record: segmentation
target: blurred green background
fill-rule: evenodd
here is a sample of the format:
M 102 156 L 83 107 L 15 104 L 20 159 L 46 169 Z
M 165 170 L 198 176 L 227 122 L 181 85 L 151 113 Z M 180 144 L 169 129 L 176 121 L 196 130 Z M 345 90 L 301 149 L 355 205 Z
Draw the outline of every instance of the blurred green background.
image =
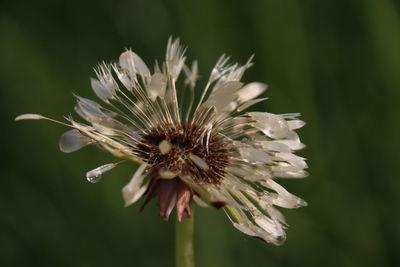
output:
M 59 119 L 73 111 L 74 100 L 71 91 L 90 98 L 94 97 L 89 85 L 89 77 L 94 75 L 92 68 L 100 61 L 114 61 L 126 47 L 130 47 L 151 65 L 156 58 L 163 58 L 167 39 L 170 35 L 179 36 L 188 47 L 188 60 L 199 59 L 200 71 L 204 80 L 220 55 L 225 53 L 242 63 L 255 52 L 255 66 L 246 73 L 244 81 L 262 81 L 271 85 L 266 94 L 271 99 L 255 108 L 277 113 L 300 112 L 307 125 L 298 132 L 308 147 L 299 154 L 309 159 L 311 175 L 305 180 L 280 180 L 290 191 L 309 201 L 309 207 L 296 210 L 283 210 L 290 225 L 287 242 L 279 248 L 246 236 L 235 230 L 221 211 L 197 208 L 195 232 L 196 262 L 198 267 L 263 266 L 399 266 L 400 222 L 399 132 L 400 66 L 400 3 L 389 0 L 342 0 L 188 1 L 180 0 L 96 1 L 2 0 L 0 4 L 0 83 L 1 149 L 2 161 L 0 187 L 0 266 L 174 266 L 174 224 L 163 222 L 158 216 L 154 200 L 140 216 L 137 212 L 138 204 L 124 209 L 120 192 L 137 166 L 126 164 L 107 174 L 99 184 L 90 184 L 84 180 L 85 172 L 113 159 L 93 146 L 68 155 L 58 151 L 58 137 L 67 129 L 44 121 L 13 122 L 14 117 L 22 113 L 38 113 Z

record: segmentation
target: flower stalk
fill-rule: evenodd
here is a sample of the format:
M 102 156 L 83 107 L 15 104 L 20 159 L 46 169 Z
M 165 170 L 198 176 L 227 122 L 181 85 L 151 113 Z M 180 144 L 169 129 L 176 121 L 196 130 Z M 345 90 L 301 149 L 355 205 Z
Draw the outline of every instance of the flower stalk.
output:
M 177 218 L 176 223 L 176 234 L 175 232 L 176 238 L 176 267 L 194 267 L 193 239 L 194 215 L 194 210 L 192 206 L 192 213 L 191 217 L 187 218 L 182 218 L 180 223 Z

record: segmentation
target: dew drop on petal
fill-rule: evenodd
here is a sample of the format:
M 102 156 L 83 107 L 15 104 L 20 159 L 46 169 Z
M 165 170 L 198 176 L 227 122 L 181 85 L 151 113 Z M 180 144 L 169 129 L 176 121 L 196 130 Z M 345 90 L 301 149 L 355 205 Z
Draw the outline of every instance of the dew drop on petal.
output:
M 116 166 L 117 166 L 117 163 L 109 163 L 96 168 L 86 173 L 86 180 L 92 183 L 96 183 L 100 181 L 102 174 L 112 169 Z
M 100 181 L 102 176 L 102 175 L 103 174 L 99 173 L 89 172 L 91 173 L 87 173 L 86 177 L 87 181 L 89 181 L 91 183 L 96 183 Z
M 236 93 L 238 97 L 238 101 L 242 103 L 248 101 L 257 97 L 261 94 L 267 89 L 267 85 L 262 83 L 257 82 L 253 82 L 248 84 L 243 87 Z
M 256 121 L 253 125 L 255 127 L 259 129 L 265 133 L 268 136 L 275 139 L 279 139 L 287 137 L 289 135 L 290 131 L 288 124 L 283 117 L 278 115 L 264 112 L 252 112 L 248 114 Z

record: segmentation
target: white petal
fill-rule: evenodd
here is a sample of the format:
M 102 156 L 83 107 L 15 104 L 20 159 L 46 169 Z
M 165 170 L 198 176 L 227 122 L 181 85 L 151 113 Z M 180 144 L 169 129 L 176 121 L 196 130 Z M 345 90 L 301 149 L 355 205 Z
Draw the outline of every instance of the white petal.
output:
M 261 226 L 255 225 L 249 222 L 250 223 L 233 223 L 234 227 L 245 234 L 250 236 L 257 237 L 264 240 L 264 241 L 278 245 L 282 243 L 282 242 L 285 238 L 285 234 L 283 231 L 279 231 L 269 232 L 262 228 Z M 259 219 L 259 223 L 262 224 L 262 223 Z M 266 225 L 261 225 L 264 226 Z
M 146 77 L 150 77 L 150 72 L 147 66 L 141 58 L 135 53 L 130 50 L 125 51 L 127 52 L 122 53 L 119 59 L 119 65 L 124 69 L 128 71 L 131 75 L 132 76 L 137 74 L 137 73 L 142 75 Z
M 228 58 L 221 57 L 222 60 L 223 58 L 223 64 L 218 72 L 218 76 L 214 76 L 216 80 L 217 79 L 220 79 L 217 81 L 217 85 L 223 84 L 227 82 L 236 81 L 240 81 L 246 69 L 247 69 L 252 66 L 252 62 L 251 61 L 253 56 L 249 58 L 249 60 L 245 63 L 247 64 L 240 66 L 242 65 L 237 64 L 229 65 L 226 64 Z M 212 71 L 214 72 L 215 67 Z
M 226 108 L 230 111 L 232 108 L 231 106 L 229 109 L 229 105 L 236 99 L 235 92 L 242 84 L 242 83 L 235 81 L 231 82 L 228 82 L 222 86 L 214 88 L 213 92 L 208 99 L 204 104 L 206 106 L 214 106 L 216 109 L 217 114 L 218 113 L 222 113 Z M 233 108 L 237 108 L 236 107 L 236 104 L 234 104 Z
M 233 223 L 234 227 L 245 234 L 251 236 L 256 236 L 256 234 L 249 226 L 242 223 Z
M 262 150 L 250 147 L 239 147 L 238 149 L 244 161 L 249 162 L 256 162 L 271 163 L 273 158 L 263 151 Z
M 304 169 L 303 167 L 290 164 L 285 162 L 275 161 L 275 163 L 272 167 L 271 165 L 271 171 L 276 172 L 284 172 L 295 171 L 299 171 Z
M 135 202 L 144 194 L 147 189 L 149 183 L 143 184 L 143 181 L 146 176 L 144 172 L 147 166 L 143 163 L 137 170 L 133 176 L 130 181 L 122 190 L 123 197 L 125 202 L 125 206 L 127 206 Z
M 235 92 L 243 85 L 241 82 L 237 81 L 230 81 L 217 86 L 216 86 L 213 88 L 212 93 L 210 97 L 211 98 L 216 95 L 222 94 L 223 95 L 232 95 L 233 98 L 236 98 Z
M 299 150 L 305 147 L 305 146 L 300 140 L 298 134 L 293 131 L 291 131 L 287 137 L 286 139 L 276 140 L 274 141 L 276 142 L 284 144 L 290 148 L 292 150 Z
M 59 143 L 59 147 L 62 152 L 69 153 L 76 151 L 85 146 L 92 143 L 91 139 L 81 134 L 78 130 L 74 129 L 73 129 L 64 133 L 60 138 Z
M 253 218 L 254 222 L 250 220 L 244 215 L 242 211 L 237 208 L 231 207 L 227 207 L 225 210 L 228 216 L 231 220 L 235 228 L 247 235 L 260 238 L 267 242 L 276 244 L 280 244 L 285 238 L 285 234 L 281 225 L 276 221 L 274 221 L 263 215 L 258 212 Z
M 299 113 L 286 113 L 284 114 L 280 114 L 280 116 L 286 119 L 295 119 L 300 116 L 302 115 Z
M 307 202 L 300 198 L 291 194 L 290 196 L 280 196 L 276 199 L 273 201 L 274 205 L 275 205 L 286 208 L 295 208 L 304 207 L 308 205 Z
M 92 123 L 93 127 L 100 133 L 107 136 L 114 136 L 119 134 L 113 129 L 113 128 L 102 125 L 98 123 Z
M 282 228 L 274 221 L 262 215 L 257 215 L 259 216 L 255 216 L 254 219 L 258 226 L 259 226 L 264 230 L 274 237 L 274 238 L 285 235 L 285 234 Z
M 303 170 L 300 170 L 296 171 L 280 171 L 276 172 L 275 170 L 274 175 L 275 177 L 284 178 L 303 178 L 309 175 L 308 172 L 307 172 Z
M 15 121 L 24 120 L 36 120 L 47 119 L 41 115 L 37 114 L 24 114 L 17 116 L 15 119 Z
M 308 206 L 306 202 L 300 198 L 290 193 L 283 187 L 271 179 L 267 179 L 269 180 L 262 184 L 276 191 L 278 195 L 277 199 L 273 199 L 273 204 L 281 207 L 288 208 L 296 208 L 304 206 Z
M 227 64 L 229 60 L 229 57 L 225 55 L 222 55 L 218 60 L 216 64 L 212 70 L 209 80 L 210 83 L 218 79 L 225 73 L 228 71 L 228 67 Z
M 289 126 L 290 130 L 293 130 L 301 128 L 305 125 L 305 122 L 300 120 L 289 120 L 291 121 L 287 121 L 287 122 Z
M 187 77 L 185 81 L 185 84 L 189 85 L 190 87 L 194 88 L 197 80 L 198 78 L 198 64 L 196 60 L 192 62 L 192 67 L 190 70 L 185 64 L 184 67 L 184 71 Z
M 40 119 L 51 121 L 55 123 L 57 123 L 66 126 L 70 127 L 72 126 L 63 122 L 59 121 L 46 117 L 43 116 L 38 114 L 23 114 L 18 116 L 15 119 L 15 121 L 24 120 L 42 120 Z
M 265 149 L 268 150 L 272 151 L 285 152 L 289 152 L 291 151 L 289 147 L 287 145 L 277 141 L 260 141 L 261 146 Z
M 92 78 L 91 79 L 91 86 L 93 90 L 98 97 L 104 101 L 105 101 L 110 98 L 115 94 L 115 89 L 112 84 L 107 84 L 103 83 L 96 79 Z
M 115 73 L 117 74 L 118 78 L 125 87 L 129 90 L 133 89 L 132 88 L 132 83 L 130 77 L 122 70 L 116 65 L 112 65 L 113 68 Z
M 162 99 L 164 98 L 166 90 L 167 83 L 167 79 L 164 74 L 160 73 L 155 73 L 157 74 L 152 75 L 151 79 L 150 86 L 148 86 L 148 92 L 149 98 L 153 101 L 155 101 L 157 97 L 160 97 Z
M 219 94 L 209 98 L 203 105 L 206 106 L 211 106 L 215 107 L 215 112 L 218 113 L 218 114 L 223 112 L 235 98 L 233 95 L 227 95 Z
M 262 83 L 257 82 L 253 82 L 246 85 L 242 88 L 236 92 L 236 94 L 238 97 L 238 101 L 241 103 L 248 101 L 255 98 L 261 94 L 267 89 L 267 85 Z
M 115 89 L 117 88 L 117 84 L 116 84 L 112 75 L 111 68 L 111 66 L 104 63 L 101 63 L 95 70 L 98 79 L 95 79 L 91 78 L 91 85 L 93 90 L 98 97 L 104 101 L 105 101 L 109 98 L 112 98 L 115 93 Z
M 118 127 L 121 123 L 112 118 L 118 115 L 117 113 L 104 110 L 99 104 L 94 101 L 77 96 L 78 101 L 74 108 L 77 114 L 87 121 L 94 125 L 96 124 L 104 126 Z
M 276 139 L 284 138 L 288 136 L 289 132 L 290 132 L 289 127 L 285 119 L 278 115 L 264 112 L 251 112 L 249 113 L 248 113 L 256 122 L 252 124 L 254 127 L 260 129 L 265 134 L 270 137 Z
M 249 166 L 247 164 L 243 164 L 243 166 L 236 167 L 231 165 L 228 165 L 227 170 L 228 172 L 233 174 L 237 176 L 241 176 L 241 177 L 245 176 L 249 174 L 253 174 L 252 169 L 248 169 L 247 167 Z
M 169 73 L 175 81 L 178 77 L 184 65 L 184 64 L 186 57 L 184 56 L 185 50 L 180 44 L 179 38 L 174 39 L 174 41 L 171 36 L 168 41 L 166 53 L 166 59 L 165 61 L 168 73 Z
M 283 160 L 294 166 L 298 167 L 302 169 L 306 168 L 308 167 L 305 161 L 305 158 L 300 157 L 292 153 L 284 152 L 280 152 L 275 154 L 275 158 L 279 160 Z
M 258 98 L 260 99 L 256 99 L 250 100 L 244 103 L 237 108 L 237 111 L 240 112 L 246 109 L 255 104 L 263 101 L 269 98 Z
M 93 90 L 98 97 L 103 100 L 107 99 L 107 97 L 105 95 L 105 87 L 104 89 L 100 81 L 96 79 L 92 78 L 90 80 L 91 86 Z
M 287 226 L 285 220 L 285 219 L 282 213 L 272 206 L 268 206 L 267 208 L 266 206 L 266 210 L 270 216 L 273 220 L 279 222 L 281 225 L 286 226 Z
M 128 159 L 128 160 L 142 164 L 143 163 L 140 159 L 136 158 L 132 155 L 132 151 L 130 146 L 122 142 L 119 142 L 111 138 L 101 134 L 95 131 L 93 131 L 93 127 L 81 124 L 75 121 L 71 120 L 72 126 L 77 129 L 81 132 L 97 142 L 106 150 L 116 157 L 121 158 Z
M 90 122 L 97 121 L 101 120 L 101 117 L 105 116 L 104 115 L 104 114 L 101 110 L 101 106 L 97 103 L 94 101 L 75 95 L 77 97 L 78 101 L 75 107 L 75 111 L 84 119 Z

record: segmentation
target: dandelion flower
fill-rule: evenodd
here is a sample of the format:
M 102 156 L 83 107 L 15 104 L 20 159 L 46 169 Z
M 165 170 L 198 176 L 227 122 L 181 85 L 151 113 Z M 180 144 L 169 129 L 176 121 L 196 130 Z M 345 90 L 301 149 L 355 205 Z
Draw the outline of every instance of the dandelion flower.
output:
M 185 50 L 178 41 L 170 38 L 167 47 L 165 61 L 160 64 L 156 62 L 153 73 L 136 53 L 128 50 L 121 54 L 118 63 L 109 64 L 101 63 L 95 70 L 97 78 L 91 78 L 91 87 L 103 104 L 78 96 L 75 111 L 86 123 L 79 122 L 70 116 L 65 124 L 37 114 L 26 114 L 19 116 L 15 120 L 32 119 L 47 119 L 73 128 L 61 136 L 59 144 L 61 151 L 69 153 L 88 145 L 97 145 L 117 158 L 141 164 L 130 181 L 121 191 L 127 206 L 144 197 L 141 210 L 152 197 L 157 197 L 161 217 L 167 221 L 174 207 L 179 221 L 184 217 L 191 217 L 191 201 L 201 206 L 212 206 L 223 209 L 236 228 L 248 235 L 260 238 L 270 243 L 279 244 L 285 239 L 286 220 L 275 207 L 294 208 L 306 206 L 306 202 L 290 193 L 276 182 L 276 178 L 299 178 L 307 176 L 305 159 L 295 155 L 294 151 L 304 148 L 295 130 L 304 126 L 297 113 L 279 115 L 265 112 L 244 112 L 247 108 L 267 98 L 257 98 L 268 88 L 265 84 L 257 82 L 244 84 L 240 81 L 244 72 L 252 65 L 251 58 L 245 65 L 229 64 L 229 58 L 223 55 L 213 68 L 199 100 L 195 102 L 195 87 L 198 77 L 196 60 L 189 68 L 185 63 Z M 117 166 L 119 162 L 106 164 L 88 172 L 86 176 L 88 181 L 97 182 L 103 173 Z M 185 80 L 178 79 L 181 73 L 185 74 Z

